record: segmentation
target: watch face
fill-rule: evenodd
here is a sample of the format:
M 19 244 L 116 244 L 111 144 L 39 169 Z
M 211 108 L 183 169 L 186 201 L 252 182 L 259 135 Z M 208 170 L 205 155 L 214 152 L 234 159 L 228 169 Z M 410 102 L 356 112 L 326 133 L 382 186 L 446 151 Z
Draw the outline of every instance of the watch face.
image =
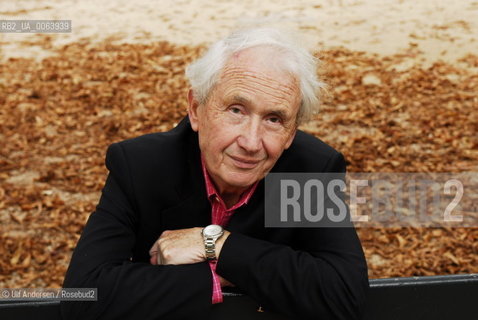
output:
M 204 235 L 207 236 L 215 236 L 220 234 L 223 230 L 223 229 L 221 226 L 217 225 L 210 225 L 206 227 L 205 227 L 204 231 Z

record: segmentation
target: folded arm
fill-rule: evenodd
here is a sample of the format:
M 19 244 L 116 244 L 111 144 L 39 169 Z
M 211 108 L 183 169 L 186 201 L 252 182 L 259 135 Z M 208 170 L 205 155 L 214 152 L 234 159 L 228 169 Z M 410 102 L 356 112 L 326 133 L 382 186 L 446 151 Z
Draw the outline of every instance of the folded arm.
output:
M 368 288 L 367 267 L 362 248 L 352 223 L 344 223 L 341 227 L 297 228 L 293 230 L 293 238 L 286 246 L 232 232 L 224 244 L 216 271 L 263 306 L 265 310 L 270 310 L 301 319 L 359 319 Z M 338 152 L 328 163 L 325 168 L 318 168 L 318 172 L 345 172 L 345 160 Z
M 110 172 L 97 208 L 88 221 L 72 257 L 64 282 L 64 287 L 77 287 L 98 288 L 98 302 L 61 302 L 61 311 L 63 318 L 68 319 L 134 319 L 180 318 L 209 312 L 212 288 L 211 273 L 207 262 L 181 265 L 151 265 L 150 263 L 132 262 L 133 251 L 136 241 L 136 217 L 134 208 L 134 199 L 129 198 L 132 192 L 128 192 L 127 172 L 122 161 L 120 146 L 114 145 L 109 149 L 106 162 Z

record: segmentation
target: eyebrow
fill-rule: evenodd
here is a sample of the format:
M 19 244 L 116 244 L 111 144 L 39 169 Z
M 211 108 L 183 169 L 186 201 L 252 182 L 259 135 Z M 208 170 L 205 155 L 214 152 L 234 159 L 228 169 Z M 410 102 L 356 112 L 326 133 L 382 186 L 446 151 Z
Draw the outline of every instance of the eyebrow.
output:
M 243 104 L 252 104 L 252 101 L 249 99 L 242 96 L 236 95 L 234 95 L 232 100 L 235 102 L 237 102 Z
M 282 110 L 275 110 L 270 113 L 279 117 L 284 120 L 287 120 L 288 118 L 288 117 L 287 113 Z

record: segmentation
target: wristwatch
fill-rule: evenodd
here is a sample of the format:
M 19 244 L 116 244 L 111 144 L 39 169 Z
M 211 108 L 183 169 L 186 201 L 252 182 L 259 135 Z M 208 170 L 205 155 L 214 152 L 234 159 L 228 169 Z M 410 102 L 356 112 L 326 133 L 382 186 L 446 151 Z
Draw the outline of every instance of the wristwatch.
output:
M 202 229 L 202 233 L 204 241 L 205 247 L 206 258 L 209 260 L 213 260 L 216 259 L 216 255 L 215 246 L 216 240 L 221 237 L 224 233 L 224 232 L 223 228 L 219 225 L 211 224 Z

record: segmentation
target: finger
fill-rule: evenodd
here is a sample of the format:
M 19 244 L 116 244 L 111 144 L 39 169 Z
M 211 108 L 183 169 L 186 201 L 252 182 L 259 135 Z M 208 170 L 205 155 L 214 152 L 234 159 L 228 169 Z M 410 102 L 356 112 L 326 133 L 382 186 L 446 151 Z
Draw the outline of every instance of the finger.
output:
M 149 250 L 149 254 L 150 256 L 156 252 L 158 251 L 158 241 L 156 241 Z
M 153 255 L 151 255 L 150 259 L 150 263 L 153 265 L 159 264 L 156 262 L 158 262 L 157 255 L 158 255 L 157 253 L 153 253 Z

